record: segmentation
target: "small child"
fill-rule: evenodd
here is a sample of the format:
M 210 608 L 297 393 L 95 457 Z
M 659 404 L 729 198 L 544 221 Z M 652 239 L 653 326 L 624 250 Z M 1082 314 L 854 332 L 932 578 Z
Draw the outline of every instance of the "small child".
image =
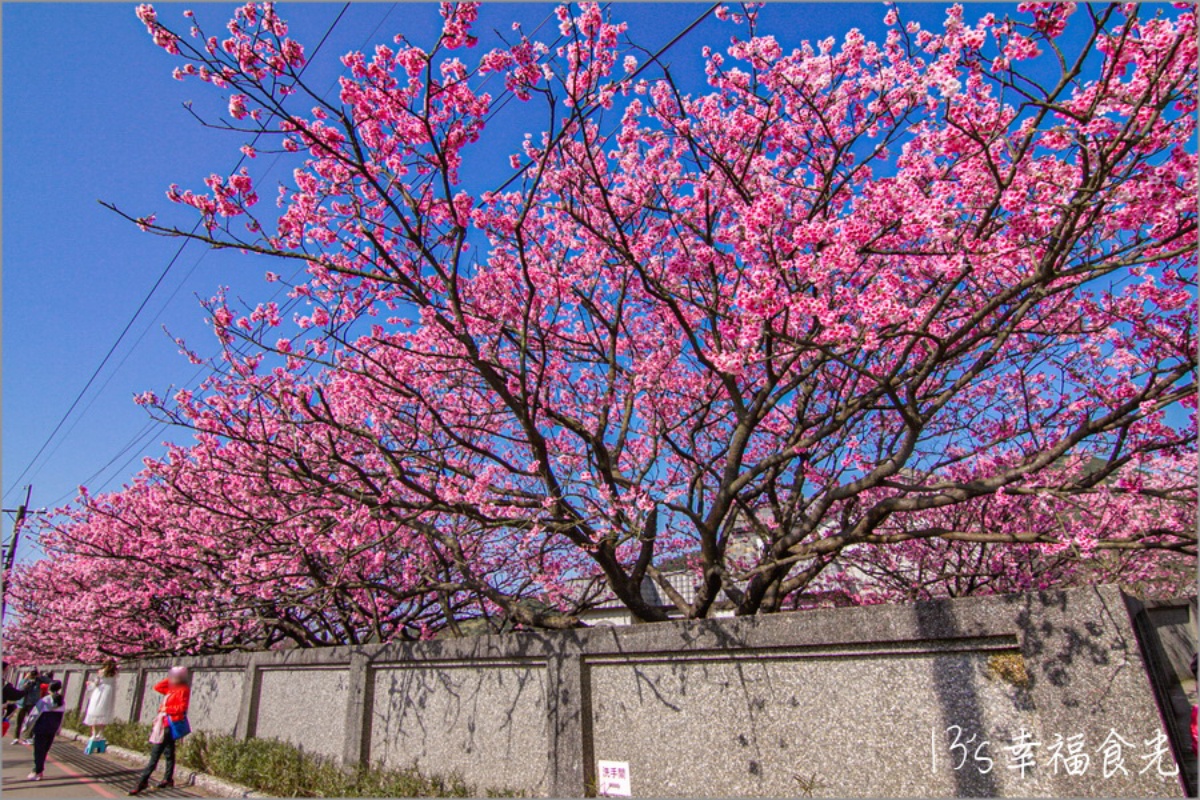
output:
M 169 670 L 167 678 L 154 686 L 155 692 L 165 695 L 159 710 L 151 740 L 152 744 L 149 762 L 143 770 L 135 787 L 129 791 L 128 795 L 138 795 L 148 788 L 150 779 L 161 757 L 165 755 L 164 779 L 156 785 L 158 789 L 174 787 L 173 778 L 176 750 L 176 738 L 172 730 L 172 723 L 178 724 L 185 723 L 190 699 L 190 674 L 186 667 L 178 666 Z
M 83 724 L 91 727 L 91 738 L 89 742 L 94 746 L 96 742 L 104 742 L 104 729 L 112 720 L 115 707 L 117 663 L 110 660 L 101 666 L 97 677 L 93 679 L 89 685 L 91 690 L 83 720 Z
M 47 694 L 38 700 L 27 720 L 25 726 L 33 742 L 34 767 L 32 772 L 27 776 L 27 780 L 38 781 L 42 780 L 46 758 L 62 722 L 65 709 L 61 681 L 53 680 L 47 686 Z

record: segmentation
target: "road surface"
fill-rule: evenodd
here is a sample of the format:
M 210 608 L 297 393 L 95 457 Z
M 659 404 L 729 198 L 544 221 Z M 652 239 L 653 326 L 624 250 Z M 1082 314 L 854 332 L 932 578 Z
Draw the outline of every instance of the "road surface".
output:
M 125 761 L 108 755 L 85 755 L 81 744 L 60 736 L 55 742 L 47 759 L 43 780 L 39 782 L 27 781 L 26 777 L 32 768 L 32 748 L 27 746 L 13 746 L 7 736 L 2 743 L 3 769 L 0 784 L 5 800 L 11 798 L 123 798 L 136 782 L 138 769 Z M 143 796 L 150 798 L 187 797 L 210 797 L 194 787 L 158 790 L 150 789 Z M 155 776 L 155 782 L 161 777 L 161 764 L 159 774 Z

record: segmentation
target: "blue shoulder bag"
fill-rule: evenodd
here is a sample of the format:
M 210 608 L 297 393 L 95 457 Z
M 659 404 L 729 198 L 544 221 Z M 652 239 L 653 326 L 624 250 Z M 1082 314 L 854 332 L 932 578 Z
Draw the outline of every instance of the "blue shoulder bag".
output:
M 178 740 L 182 739 L 191 732 L 189 721 L 186 716 L 178 721 L 172 720 L 168 717 L 169 728 L 173 739 Z

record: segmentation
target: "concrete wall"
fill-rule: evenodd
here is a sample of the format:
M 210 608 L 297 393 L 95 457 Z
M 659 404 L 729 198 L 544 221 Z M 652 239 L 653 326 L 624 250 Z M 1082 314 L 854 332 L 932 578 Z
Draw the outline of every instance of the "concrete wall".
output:
M 344 716 L 349 694 L 349 669 L 300 669 L 273 668 L 262 670 L 254 736 L 291 742 L 309 751 L 340 758 L 345 744 Z
M 1200 782 L 1195 755 L 1191 753 L 1190 721 L 1192 708 L 1197 696 L 1197 682 L 1191 668 L 1191 662 L 1196 653 L 1197 629 L 1197 603 L 1194 597 L 1187 603 L 1130 603 L 1134 611 L 1135 625 L 1155 693 L 1173 749 L 1180 757 L 1188 793 L 1195 797 Z
M 887 648 L 774 653 L 770 656 L 700 656 L 651 662 L 630 659 L 598 664 L 591 669 L 594 750 L 597 759 L 628 762 L 642 794 L 658 796 L 797 796 L 803 782 L 815 779 L 824 793 L 839 796 L 941 796 L 1036 795 L 1048 790 L 1040 780 L 1017 781 L 1007 770 L 990 779 L 978 771 L 955 771 L 948 756 L 931 764 L 931 737 L 953 724 L 982 719 L 984 730 L 1006 737 L 1024 727 L 1034 731 L 1038 741 L 1045 740 L 1039 715 L 1034 710 L 1027 690 L 987 677 L 989 655 L 1017 653 L 1014 642 L 1008 647 L 892 651 Z M 705 753 L 703 759 L 679 758 L 679 746 L 686 742 L 689 750 Z M 892 769 L 863 771 L 857 765 L 887 761 Z
M 86 693 L 85 671 L 81 669 L 67 671 L 64 675 L 64 702 L 67 709 L 78 709 L 83 699 L 82 695 Z
M 154 691 L 154 687 L 157 683 L 166 678 L 167 671 L 162 669 L 145 671 L 142 676 L 141 699 L 138 716 L 139 721 L 148 725 L 153 723 L 164 696 Z
M 546 755 L 548 750 L 544 664 L 477 664 L 470 663 L 385 667 L 373 671 L 373 697 L 369 749 L 370 759 L 393 768 L 417 767 L 424 772 L 455 772 L 471 785 L 545 793 L 548 786 Z
M 79 689 L 79 694 L 75 705 L 69 705 L 68 708 L 72 708 L 77 711 L 82 715 L 86 708 L 90 695 L 88 688 L 88 684 L 97 673 L 96 670 L 86 669 L 81 671 L 81 675 Z
M 197 672 L 192 681 L 189 714 L 189 722 L 198 729 L 221 734 L 233 734 L 236 728 L 243 693 L 244 670 L 210 670 Z
M 1168 604 L 1159 604 L 1154 616 L 1112 587 L 891 606 L 819 610 L 757 617 L 350 647 L 181 658 L 195 673 L 191 722 L 197 730 L 282 739 L 349 764 L 374 763 L 461 778 L 481 792 L 501 788 L 535 795 L 578 796 L 595 791 L 598 760 L 628 762 L 634 796 L 1182 796 L 1181 750 L 1156 695 L 1153 652 L 1171 651 L 1171 663 L 1195 645 L 1194 632 L 1181 638 Z M 146 719 L 153 680 L 170 665 L 163 659 L 123 665 L 117 708 Z M 1114 767 L 1111 756 L 1112 734 L 1125 741 L 1122 765 Z M 1034 765 L 1021 770 L 1020 753 L 1028 748 Z
M 138 673 L 131 669 L 125 668 L 117 674 L 116 695 L 116 702 L 114 712 L 114 719 L 121 720 L 130 720 L 136 717 L 135 702 L 138 698 Z

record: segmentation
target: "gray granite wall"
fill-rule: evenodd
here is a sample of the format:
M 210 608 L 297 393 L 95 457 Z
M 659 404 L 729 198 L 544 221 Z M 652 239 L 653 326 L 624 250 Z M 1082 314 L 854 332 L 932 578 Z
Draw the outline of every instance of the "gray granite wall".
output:
M 235 732 L 243 690 L 244 670 L 222 670 L 200 670 L 193 675 L 191 687 L 189 721 L 193 729 L 228 735 Z
M 127 721 L 131 719 L 135 697 L 137 692 L 138 674 L 134 669 L 123 669 L 117 674 L 116 697 L 116 702 L 114 710 L 114 719 Z
M 344 745 L 344 715 L 349 692 L 349 671 L 345 669 L 277 669 L 264 669 L 261 675 L 255 729 L 255 736 L 291 742 L 307 751 L 333 757 L 341 757 Z
M 1179 796 L 1182 788 L 1168 747 L 1159 770 L 1150 756 L 1163 745 L 1163 728 L 1123 597 L 1112 588 L 1094 589 L 831 611 L 674 626 L 649 626 L 605 634 L 614 640 L 584 644 L 592 700 L 591 751 L 587 760 L 627 760 L 600 748 L 611 747 L 620 731 L 628 752 L 639 753 L 644 769 L 631 768 L 634 795 L 674 793 L 713 796 L 745 794 L 836 796 L 899 795 L 950 796 L 1004 795 L 1111 796 Z M 608 665 L 609 656 L 588 659 L 588 649 L 618 650 L 633 663 Z M 719 755 L 694 763 L 682 755 L 712 750 Z M 655 650 L 672 654 L 657 665 L 643 664 Z M 704 773 L 709 763 L 721 764 L 723 777 Z M 1034 766 L 1020 768 L 1026 748 Z M 654 730 L 637 721 L 656 717 Z
M 75 710 L 82 715 L 86 709 L 86 705 L 90 696 L 89 683 L 97 674 L 97 670 L 86 669 L 80 671 L 79 693 L 73 704 L 68 703 L 68 709 Z
M 83 669 L 65 671 L 62 678 L 64 682 L 64 705 L 69 710 L 73 710 L 78 708 L 86 689 L 85 674 Z
M 591 668 L 592 730 L 595 759 L 628 762 L 638 796 L 798 796 L 819 789 L 821 795 L 848 797 L 876 796 L 1039 795 L 1046 790 L 1042 776 L 1021 782 L 1007 769 L 990 779 L 976 771 L 955 771 L 949 755 L 934 760 L 930 742 L 952 724 L 980 725 L 995 737 L 1028 727 L 1042 740 L 1042 725 L 1024 689 L 987 677 L 989 656 L 1016 654 L 1016 649 L 890 652 L 883 647 L 852 651 L 785 651 L 765 657 L 698 656 L 650 662 L 632 659 L 598 663 Z M 680 757 L 685 752 L 705 754 L 702 758 Z
M 1172 748 L 1143 653 L 1146 612 L 1111 586 L 1076 590 L 727 619 L 321 649 L 242 653 L 179 660 L 193 667 L 193 727 L 248 737 L 278 738 L 349 764 L 373 763 L 462 778 L 480 792 L 505 789 L 537 795 L 578 796 L 595 791 L 599 761 L 626 762 L 634 796 L 1182 796 L 1177 747 Z M 124 666 L 118 685 L 118 715 L 148 704 L 138 700 L 170 662 L 150 660 Z M 1195 640 L 1170 644 L 1183 653 Z
M 544 795 L 548 785 L 545 669 L 544 664 L 461 664 L 383 667 L 373 670 L 373 696 L 368 760 L 397 768 L 416 766 L 424 772 L 458 775 L 470 785 Z
M 166 678 L 168 670 L 162 669 L 144 671 L 139 717 L 139 721 L 148 725 L 153 723 L 164 696 L 154 691 L 154 686 L 160 681 Z

